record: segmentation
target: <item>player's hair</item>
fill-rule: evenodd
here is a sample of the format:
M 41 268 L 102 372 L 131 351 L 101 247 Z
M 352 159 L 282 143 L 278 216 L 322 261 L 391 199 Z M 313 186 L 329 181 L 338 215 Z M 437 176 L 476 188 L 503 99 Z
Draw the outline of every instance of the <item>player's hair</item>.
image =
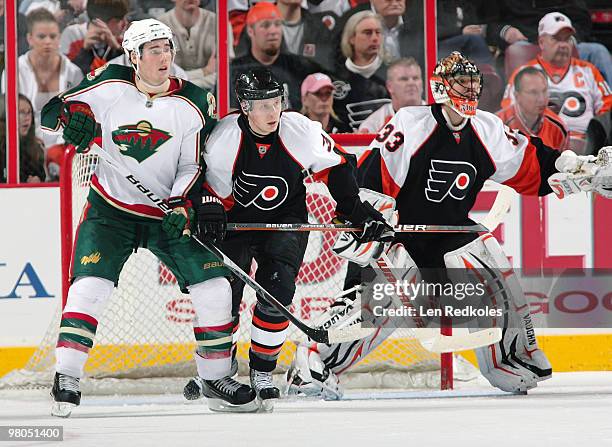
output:
M 112 19 L 122 19 L 129 13 L 129 5 L 128 0 L 88 0 L 86 9 L 90 22 L 97 18 L 104 22 L 108 22 Z
M 382 21 L 381 16 L 372 11 L 366 10 L 365 11 L 361 11 L 351 16 L 347 21 L 344 27 L 341 39 L 341 49 L 344 56 L 352 59 L 354 55 L 354 50 L 353 46 L 350 42 L 350 39 L 355 36 L 358 24 L 365 19 L 372 18 L 376 19 L 382 27 Z M 382 44 L 381 46 L 380 53 L 382 55 Z
M 59 28 L 59 23 L 56 18 L 48 9 L 44 8 L 36 8 L 29 13 L 26 17 L 26 21 L 27 33 L 32 33 L 33 28 L 36 23 L 47 23 L 49 22 L 57 24 Z
M 527 66 L 519 70 L 514 79 L 514 88 L 517 92 L 521 90 L 521 86 L 524 75 L 542 75 L 546 82 L 548 82 L 548 78 L 545 72 L 538 68 L 531 66 Z
M 387 71 L 387 78 L 389 78 L 389 75 L 395 67 L 416 67 L 422 72 L 420 65 L 414 57 L 408 57 L 406 58 L 401 58 L 394 61 L 388 66 Z

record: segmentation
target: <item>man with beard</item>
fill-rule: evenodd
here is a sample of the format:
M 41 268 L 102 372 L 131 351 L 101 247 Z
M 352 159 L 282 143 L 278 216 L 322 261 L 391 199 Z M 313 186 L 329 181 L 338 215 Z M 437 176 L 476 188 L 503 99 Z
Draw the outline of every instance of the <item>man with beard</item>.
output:
M 286 90 L 289 108 L 297 110 L 301 108 L 300 86 L 302 82 L 309 74 L 323 71 L 321 67 L 316 63 L 297 55 L 281 52 L 283 29 L 283 20 L 280 11 L 274 4 L 263 2 L 252 6 L 246 16 L 246 29 L 251 42 L 249 53 L 232 61 L 230 69 L 232 83 L 236 80 L 239 74 L 254 68 L 267 67 L 281 83 Z M 231 92 L 231 105 L 234 109 L 239 107 L 238 98 Z

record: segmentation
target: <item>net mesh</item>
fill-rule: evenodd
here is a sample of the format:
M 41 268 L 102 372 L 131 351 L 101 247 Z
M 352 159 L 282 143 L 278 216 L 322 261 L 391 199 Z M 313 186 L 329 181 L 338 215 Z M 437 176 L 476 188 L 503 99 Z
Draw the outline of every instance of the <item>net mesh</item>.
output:
M 181 293 L 171 272 L 147 249 L 140 249 L 129 258 L 121 274 L 118 287 L 114 292 L 96 332 L 95 344 L 85 368 L 88 379 L 124 379 L 129 383 L 130 379 L 188 377 L 196 374 L 193 356 L 195 347 L 191 322 L 194 314 L 189 296 Z M 356 374 L 368 373 L 370 384 L 365 386 L 362 378 L 357 380 L 358 386 L 439 387 L 440 357 L 423 349 L 407 330 L 399 329 L 374 352 L 352 370 Z M 305 258 L 297 279 L 297 289 L 291 310 L 302 320 L 312 322 L 341 291 L 347 266 L 346 261 L 334 255 L 331 250 L 337 234 L 311 232 Z M 54 348 L 57 340 L 61 308 L 57 310 L 44 338 L 24 369 L 14 371 L 0 380 L 0 388 L 26 388 L 50 386 L 55 364 Z M 63 210 L 64 218 L 71 218 L 75 231 L 88 193 L 89 182 L 97 161 L 95 156 L 77 153 L 72 164 L 72 185 L 62 185 L 72 189 L 72 210 Z M 310 221 L 314 223 L 330 223 L 335 204 L 324 184 L 307 182 L 307 203 Z M 239 373 L 245 373 L 248 368 L 248 351 L 250 336 L 250 322 L 255 299 L 254 292 L 247 287 L 242 303 L 240 325 L 234 336 L 238 347 Z M 291 325 L 288 340 L 279 357 L 278 370 L 283 372 L 290 365 L 296 344 L 305 339 L 304 335 Z M 106 389 L 117 391 L 117 386 L 99 386 L 98 391 Z M 350 376 L 345 376 L 344 382 L 351 383 Z M 385 377 L 395 377 L 389 384 Z M 372 373 L 378 373 L 378 377 L 373 379 Z

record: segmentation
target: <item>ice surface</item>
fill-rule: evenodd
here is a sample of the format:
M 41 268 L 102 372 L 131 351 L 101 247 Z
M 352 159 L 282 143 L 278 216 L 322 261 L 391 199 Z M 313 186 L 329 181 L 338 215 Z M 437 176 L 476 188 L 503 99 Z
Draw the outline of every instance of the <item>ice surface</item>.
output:
M 587 373 L 559 373 L 526 396 L 514 396 L 495 391 L 482 380 L 451 392 L 400 392 L 354 391 L 347 395 L 347 400 L 336 402 L 312 401 L 280 401 L 272 414 L 221 414 L 209 412 L 203 401 L 187 402 L 180 395 L 128 396 L 84 396 L 82 405 L 76 409 L 70 419 L 57 419 L 49 415 L 51 401 L 44 392 L 3 391 L 0 395 L 0 425 L 63 425 L 64 441 L 56 444 L 63 446 L 159 446 L 267 446 L 349 447 L 491 446 L 571 446 L 575 447 L 612 446 L 612 372 L 591 372 Z M 51 444 L 38 442 L 17 442 L 18 446 Z M 0 447 L 12 444 L 0 441 Z

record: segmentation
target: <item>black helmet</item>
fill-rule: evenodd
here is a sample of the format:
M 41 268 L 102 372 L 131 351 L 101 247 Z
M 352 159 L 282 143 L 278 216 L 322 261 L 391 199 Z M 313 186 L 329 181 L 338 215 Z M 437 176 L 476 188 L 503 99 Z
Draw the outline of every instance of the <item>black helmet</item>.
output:
M 284 98 L 284 87 L 269 69 L 262 67 L 257 67 L 244 72 L 239 75 L 235 83 L 235 92 L 239 101 L 250 100 L 258 100 L 272 98 L 280 96 Z

